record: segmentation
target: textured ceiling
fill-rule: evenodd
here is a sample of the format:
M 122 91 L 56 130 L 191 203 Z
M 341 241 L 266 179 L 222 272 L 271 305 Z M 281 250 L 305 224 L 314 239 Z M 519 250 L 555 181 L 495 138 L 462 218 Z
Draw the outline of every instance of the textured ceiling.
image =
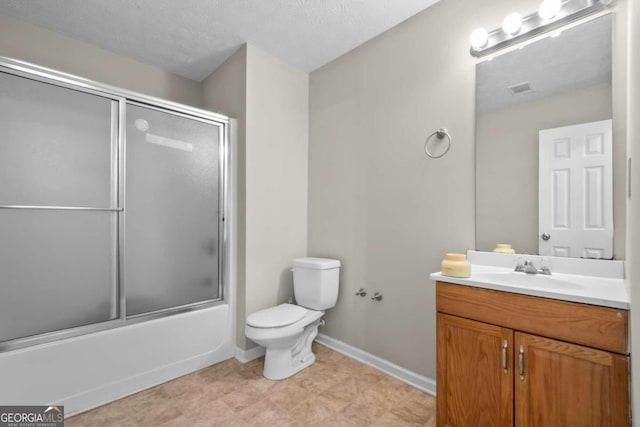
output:
M 439 0 L 27 0 L 1 0 L 0 13 L 49 29 L 120 54 L 125 55 L 197 81 L 204 79 L 246 41 L 289 63 L 308 71 L 314 70 L 430 6 Z
M 612 30 L 611 15 L 607 15 L 563 31 L 558 37 L 543 39 L 526 46 L 521 50 L 515 50 L 497 57 L 492 60 L 479 63 L 476 68 L 476 104 L 478 113 L 493 111 L 517 104 L 606 82 L 611 82 L 612 62 Z M 529 81 L 533 89 L 532 93 L 513 96 L 507 87 Z

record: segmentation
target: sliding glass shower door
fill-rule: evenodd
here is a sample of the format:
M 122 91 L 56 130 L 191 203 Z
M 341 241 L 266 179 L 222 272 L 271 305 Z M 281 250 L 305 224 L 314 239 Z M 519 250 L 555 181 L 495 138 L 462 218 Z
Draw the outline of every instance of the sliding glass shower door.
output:
M 224 254 L 224 206 L 228 119 L 214 114 L 169 103 L 64 75 L 30 70 L 22 64 L 13 67 L 0 60 L 0 352 L 85 333 L 127 325 L 142 320 L 206 306 L 222 298 Z
M 218 274 L 219 240 L 219 170 L 220 136 L 217 125 L 147 107 L 128 104 L 126 116 L 126 159 L 124 277 L 126 292 L 126 312 L 128 316 L 151 312 L 219 298 Z
M 119 315 L 116 300 L 116 229 L 117 213 L 114 194 L 114 169 L 117 129 L 112 113 L 117 110 L 117 100 L 68 89 L 14 75 L 0 74 L 0 238 L 0 342 L 114 319 Z

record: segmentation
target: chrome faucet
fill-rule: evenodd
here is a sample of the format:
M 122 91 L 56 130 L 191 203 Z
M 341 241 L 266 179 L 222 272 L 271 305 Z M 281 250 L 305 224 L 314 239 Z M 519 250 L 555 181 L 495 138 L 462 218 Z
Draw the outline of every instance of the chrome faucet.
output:
M 533 274 L 552 275 L 549 267 L 549 259 L 544 256 L 541 260 L 541 268 L 539 269 L 537 268 L 532 260 L 525 259 L 522 257 L 517 257 L 516 264 L 514 271 L 517 272 L 522 272 L 528 274 Z
M 529 274 L 538 274 L 538 270 L 535 266 L 532 261 L 528 260 L 525 260 L 524 263 L 524 273 Z
M 545 257 L 544 256 L 541 260 L 541 268 L 539 269 L 539 273 L 545 275 L 551 275 L 552 273 L 551 274 L 549 259 Z

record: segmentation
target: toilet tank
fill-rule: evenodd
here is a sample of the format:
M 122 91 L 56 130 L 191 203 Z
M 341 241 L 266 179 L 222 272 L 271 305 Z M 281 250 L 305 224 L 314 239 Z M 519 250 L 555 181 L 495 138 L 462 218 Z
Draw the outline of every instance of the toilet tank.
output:
M 314 310 L 325 310 L 334 307 L 337 301 L 339 280 L 340 261 L 332 259 L 305 257 L 307 258 L 298 258 L 293 260 L 293 269 L 294 291 L 297 304 L 304 307 Z

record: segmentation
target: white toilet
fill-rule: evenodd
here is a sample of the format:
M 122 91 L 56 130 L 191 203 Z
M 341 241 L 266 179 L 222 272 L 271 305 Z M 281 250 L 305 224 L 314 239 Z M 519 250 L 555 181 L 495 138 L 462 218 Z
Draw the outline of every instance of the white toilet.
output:
M 339 260 L 306 257 L 293 260 L 293 274 L 295 298 L 298 305 L 284 304 L 258 311 L 246 317 L 245 336 L 266 349 L 263 374 L 267 379 L 277 380 L 289 377 L 314 363 L 315 357 L 311 350 L 311 345 L 318 332 L 318 327 L 326 309 L 334 307 L 337 302 L 340 264 Z

